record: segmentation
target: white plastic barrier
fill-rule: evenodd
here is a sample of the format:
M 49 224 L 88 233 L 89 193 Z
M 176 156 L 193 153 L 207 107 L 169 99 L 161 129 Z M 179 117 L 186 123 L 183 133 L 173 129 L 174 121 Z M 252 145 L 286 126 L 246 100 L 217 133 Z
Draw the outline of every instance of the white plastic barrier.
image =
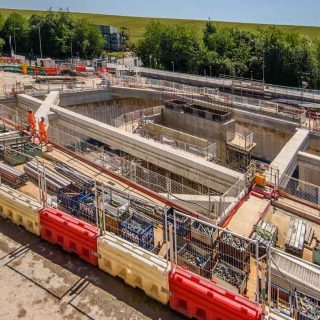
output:
M 34 199 L 25 195 L 21 192 L 4 185 L 0 185 L 0 214 L 3 218 L 7 218 L 11 220 L 15 224 L 24 226 L 26 230 L 39 236 L 40 234 L 40 228 L 39 211 L 42 207 L 40 203 Z
M 143 290 L 147 295 L 164 304 L 167 304 L 169 300 L 169 287 L 168 278 L 170 270 L 170 262 L 141 248 L 137 245 L 129 242 L 113 234 L 108 233 L 107 235 L 99 238 L 98 241 L 98 262 L 99 268 L 113 276 L 121 277 L 126 283 L 133 287 L 137 287 Z

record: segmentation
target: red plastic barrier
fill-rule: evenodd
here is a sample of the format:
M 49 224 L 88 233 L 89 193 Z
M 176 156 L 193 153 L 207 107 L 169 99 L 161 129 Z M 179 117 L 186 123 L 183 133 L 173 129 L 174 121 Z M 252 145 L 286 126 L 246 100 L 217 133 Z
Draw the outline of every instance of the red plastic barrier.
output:
M 76 254 L 84 260 L 96 266 L 98 262 L 96 254 L 97 250 L 97 245 L 98 229 L 95 227 L 87 223 L 73 217 L 61 211 L 51 208 L 46 208 L 40 211 L 41 237 L 51 243 L 60 245 L 65 250 Z
M 58 75 L 58 68 L 54 67 L 44 67 L 45 73 L 48 75 Z
M 78 65 L 80 66 L 75 66 L 75 70 L 78 72 L 85 72 L 86 70 L 86 66 L 82 65 Z
M 172 295 L 170 299 L 170 304 L 171 308 L 181 313 L 190 318 L 205 320 L 260 320 L 262 316 L 262 311 L 261 306 L 255 304 L 238 295 L 233 294 L 221 289 L 214 284 L 214 282 L 210 283 L 193 276 L 188 272 L 180 269 L 176 269 L 169 275 L 169 288 Z
M 108 71 L 107 67 L 99 67 L 98 70 L 98 72 L 102 72 L 103 73 L 108 72 Z

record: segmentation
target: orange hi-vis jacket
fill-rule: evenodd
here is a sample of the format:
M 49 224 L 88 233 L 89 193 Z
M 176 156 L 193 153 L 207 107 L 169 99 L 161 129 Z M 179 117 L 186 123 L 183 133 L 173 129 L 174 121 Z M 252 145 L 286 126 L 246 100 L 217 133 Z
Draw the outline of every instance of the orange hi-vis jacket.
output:
M 32 126 L 35 126 L 36 122 L 34 113 L 32 112 L 28 112 L 27 119 L 28 117 L 28 124 Z
M 45 121 L 40 121 L 39 124 L 39 132 L 42 133 L 46 133 L 46 128 Z

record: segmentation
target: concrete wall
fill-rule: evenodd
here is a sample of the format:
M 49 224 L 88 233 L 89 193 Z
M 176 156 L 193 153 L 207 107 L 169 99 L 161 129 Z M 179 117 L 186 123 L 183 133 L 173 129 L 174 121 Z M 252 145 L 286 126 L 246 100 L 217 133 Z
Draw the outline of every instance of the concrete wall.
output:
M 110 91 L 107 89 L 105 90 L 88 90 L 81 92 L 69 92 L 61 93 L 60 96 L 60 101 L 59 105 L 63 107 L 65 106 L 72 105 L 76 105 L 90 103 L 108 100 L 112 99 L 112 95 Z
M 305 129 L 298 129 L 294 135 L 283 148 L 274 160 L 272 161 L 271 166 L 273 168 L 277 168 L 279 171 L 279 185 L 285 188 L 289 181 L 288 177 L 292 175 L 295 170 L 297 166 L 297 160 L 298 152 L 304 150 L 308 144 L 309 140 L 309 130 Z
M 234 132 L 234 128 L 235 124 L 234 119 L 228 122 L 223 124 L 206 119 L 190 115 L 185 113 L 181 113 L 165 108 L 162 111 L 161 121 L 161 125 L 190 134 L 198 137 L 203 138 L 209 141 L 217 144 L 217 157 L 222 161 L 222 165 L 226 163 L 226 139 L 227 131 Z
M 297 123 L 277 118 L 276 115 L 274 117 L 260 114 L 239 109 L 229 108 L 233 113 L 233 117 L 238 124 L 248 129 L 254 133 L 254 142 L 258 144 L 253 151 L 253 155 L 271 162 L 295 133 L 295 129 L 299 126 Z M 129 88 L 119 88 L 115 87 L 110 89 L 113 95 L 137 97 L 143 96 L 155 100 L 159 99 L 163 101 L 168 99 L 172 99 L 172 95 L 169 93 L 155 91 L 143 89 Z M 194 134 L 202 138 L 207 138 L 207 135 L 199 135 L 194 131 L 183 131 L 190 134 Z M 216 140 L 218 151 L 220 148 L 220 153 L 225 153 L 222 146 L 219 147 L 219 141 Z M 319 147 L 313 142 L 315 152 L 320 152 L 320 144 L 318 143 Z M 210 107 L 211 103 L 200 102 L 196 103 Z M 175 123 L 173 119 L 171 123 Z
M 306 153 L 307 152 L 314 155 L 320 156 L 320 136 L 314 135 L 310 135 L 310 140 L 308 145 L 306 149 Z
M 5 98 L 1 98 L 0 100 L 0 104 L 6 105 L 6 106 L 14 108 L 15 106 L 16 108 L 17 102 L 16 97 L 12 96 L 14 97 Z
M 299 152 L 298 155 L 299 177 L 299 179 L 313 184 L 319 186 L 320 186 L 320 157 L 315 155 L 310 154 L 306 152 Z
M 76 105 L 69 105 L 64 107 L 67 109 L 73 111 L 91 118 L 108 124 L 112 124 L 112 120 L 123 114 L 134 111 L 148 108 L 156 106 L 158 102 L 153 100 L 134 98 L 112 98 L 110 95 L 110 99 L 103 101 L 93 102 L 87 103 L 83 103 Z
M 273 160 L 295 133 L 296 124 L 282 120 L 272 118 L 251 113 L 243 112 L 235 112 L 234 116 L 237 124 L 238 124 L 253 132 L 254 134 L 254 142 L 257 144 L 252 153 L 254 157 L 255 156 L 259 158 L 267 161 L 272 162 Z
M 50 109 L 58 115 L 57 126 L 63 126 L 87 136 L 91 137 L 109 145 L 114 148 L 125 152 L 152 164 L 166 169 L 190 180 L 209 187 L 219 192 L 223 193 L 240 178 L 243 178 L 243 175 L 234 171 L 186 153 L 177 151 L 171 147 L 164 145 L 160 145 L 154 141 L 145 139 L 131 133 L 121 131 L 119 129 L 59 107 L 53 107 Z
M 155 123 L 147 123 L 146 126 L 147 131 L 151 134 L 162 135 L 167 136 L 165 137 L 170 137 L 177 140 L 182 141 L 188 144 L 196 146 L 202 148 L 207 148 L 209 144 L 207 140 L 196 137 L 192 135 L 187 134 L 164 126 L 159 125 Z

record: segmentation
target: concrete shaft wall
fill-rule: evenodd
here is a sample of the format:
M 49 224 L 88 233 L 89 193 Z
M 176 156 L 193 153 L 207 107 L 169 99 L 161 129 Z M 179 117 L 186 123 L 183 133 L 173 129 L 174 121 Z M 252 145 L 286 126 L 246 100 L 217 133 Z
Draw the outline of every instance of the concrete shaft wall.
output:
M 254 142 L 257 144 L 253 150 L 252 155 L 260 159 L 270 162 L 274 161 L 273 160 L 286 144 L 290 139 L 293 135 L 294 131 L 290 132 L 280 130 L 279 126 L 269 127 L 263 127 L 252 119 L 249 118 L 245 119 L 239 117 L 235 117 L 238 124 L 246 128 L 254 133 Z
M 78 105 L 69 105 L 64 107 L 67 109 L 73 111 L 91 118 L 108 124 L 112 124 L 112 120 L 118 117 L 123 114 L 134 111 L 148 108 L 156 106 L 158 102 L 154 100 L 150 100 L 137 98 L 118 98 L 112 99 L 112 96 L 110 94 L 110 99 L 105 101 L 101 101 L 77 104 Z
M 320 136 L 316 135 L 312 135 L 311 134 L 310 139 L 308 146 L 306 150 L 306 152 L 310 153 L 314 155 L 320 156 Z
M 313 184 L 319 186 L 320 186 L 320 157 L 315 155 L 310 154 L 305 152 L 299 152 L 298 155 L 299 177 L 299 179 Z
M 75 105 L 79 105 L 89 103 L 99 102 L 108 100 L 112 99 L 112 94 L 110 90 L 87 90 L 83 92 L 65 92 L 60 94 L 60 101 L 59 105 L 63 107 L 66 106 Z
M 254 133 L 254 142 L 258 144 L 254 149 L 252 154 L 257 157 L 271 162 L 286 144 L 294 134 L 298 124 L 294 122 L 288 121 L 274 117 L 264 115 L 238 109 L 228 108 L 233 111 L 233 115 L 235 122 L 248 129 Z M 121 88 L 115 87 L 110 89 L 114 96 L 140 97 L 143 96 L 148 99 L 161 100 L 172 99 L 172 95 L 169 93 L 142 89 L 126 88 Z M 210 107 L 210 103 L 197 102 L 197 103 L 206 105 L 206 106 Z M 222 148 L 217 145 L 218 150 Z M 190 131 L 186 133 L 194 134 Z M 318 148 L 320 153 L 320 143 Z M 317 149 L 315 143 L 315 151 Z M 204 136 L 199 136 L 204 138 Z
M 226 123 L 220 123 L 212 121 L 206 119 L 164 108 L 161 115 L 161 124 L 170 128 L 184 132 L 198 137 L 203 138 L 209 141 L 217 144 L 217 157 L 222 161 L 222 165 L 226 163 L 226 141 L 227 131 L 234 132 L 235 122 L 232 120 Z
M 242 179 L 243 175 L 234 171 L 183 152 L 178 151 L 166 145 L 160 145 L 154 141 L 145 139 L 131 133 L 125 132 L 108 125 L 59 107 L 53 107 L 50 109 L 58 115 L 57 125 L 66 127 L 75 130 L 83 135 L 91 137 L 109 145 L 114 148 L 125 152 L 160 167 L 168 170 L 187 179 L 209 187 L 221 193 L 223 193 L 240 178 Z
M 295 170 L 297 166 L 297 156 L 299 151 L 303 151 L 308 144 L 309 140 L 309 130 L 305 129 L 298 129 L 295 134 L 283 148 L 276 158 L 272 161 L 271 166 L 279 170 L 279 186 L 286 187 L 289 180 L 288 176 L 291 176 Z

